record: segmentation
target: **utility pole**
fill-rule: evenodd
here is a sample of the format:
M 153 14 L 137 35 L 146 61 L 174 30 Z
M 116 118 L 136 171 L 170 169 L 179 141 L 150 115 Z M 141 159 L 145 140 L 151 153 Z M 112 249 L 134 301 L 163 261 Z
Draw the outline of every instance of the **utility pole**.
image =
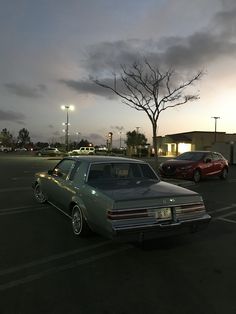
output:
M 217 120 L 221 118 L 216 116 L 215 116 L 211 118 L 215 119 L 215 128 L 214 139 L 214 143 L 216 143 L 217 127 Z
M 62 105 L 61 108 L 62 110 L 66 110 L 66 122 L 64 123 L 66 127 L 65 134 L 65 142 L 66 152 L 68 152 L 69 148 L 69 110 L 74 110 L 74 106 L 72 105 Z

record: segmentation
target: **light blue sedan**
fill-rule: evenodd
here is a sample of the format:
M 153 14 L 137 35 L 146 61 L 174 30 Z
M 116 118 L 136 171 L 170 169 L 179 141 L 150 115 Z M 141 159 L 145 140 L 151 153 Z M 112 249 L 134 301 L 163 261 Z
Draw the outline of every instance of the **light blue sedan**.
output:
M 161 181 L 149 164 L 140 160 L 118 157 L 96 156 L 73 156 L 62 159 L 53 169 L 46 172 L 37 173 L 33 182 L 34 196 L 39 203 L 49 203 L 57 208 L 71 219 L 73 232 L 77 236 L 86 236 L 92 231 L 113 239 L 141 241 L 147 239 L 196 231 L 206 227 L 212 218 L 207 214 L 202 197 L 197 193 L 184 188 Z

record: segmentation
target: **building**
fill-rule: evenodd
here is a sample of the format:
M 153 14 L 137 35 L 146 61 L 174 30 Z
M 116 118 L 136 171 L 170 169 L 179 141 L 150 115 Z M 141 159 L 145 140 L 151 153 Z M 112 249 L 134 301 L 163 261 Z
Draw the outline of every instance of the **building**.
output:
M 203 150 L 217 150 L 216 147 L 224 147 L 224 150 L 227 150 L 227 147 L 229 147 L 236 145 L 236 133 L 232 134 L 228 134 L 224 132 L 217 132 L 197 131 L 188 132 L 182 133 L 172 134 L 161 137 L 162 136 L 157 137 L 158 149 L 159 155 L 168 156 L 176 156 L 186 151 Z

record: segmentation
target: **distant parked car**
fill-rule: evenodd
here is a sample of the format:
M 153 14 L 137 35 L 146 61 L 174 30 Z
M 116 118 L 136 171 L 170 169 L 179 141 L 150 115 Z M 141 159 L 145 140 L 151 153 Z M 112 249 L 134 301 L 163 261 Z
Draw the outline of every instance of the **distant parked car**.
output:
M 61 156 L 63 153 L 56 148 L 50 147 L 46 147 L 36 152 L 37 157 L 38 156 Z
M 228 162 L 223 156 L 223 155 L 217 152 L 207 151 L 189 151 L 191 152 L 186 152 L 178 156 L 174 159 L 169 160 L 161 164 L 159 170 L 161 177 L 173 178 L 188 179 L 198 182 L 203 178 L 213 176 L 218 176 L 223 179 L 226 179 L 228 174 L 229 168 Z
M 141 240 L 197 231 L 207 226 L 211 218 L 206 212 L 202 197 L 197 193 L 176 185 L 161 181 L 152 168 L 144 161 L 118 157 L 92 156 L 65 157 L 52 169 L 47 172 L 37 173 L 32 184 L 35 198 L 39 203 L 48 202 L 62 212 L 71 219 L 73 232 L 77 236 L 87 236 L 91 230 L 112 239 L 129 240 Z
M 67 153 L 71 156 L 76 155 L 91 155 L 95 154 L 95 148 L 93 147 L 81 147 L 78 149 L 76 149 L 69 152 Z
M 1 145 L 0 148 L 0 152 L 5 152 L 3 153 L 11 152 L 12 151 L 12 147 L 9 147 Z
M 20 148 L 15 148 L 15 151 L 18 152 L 25 152 L 28 150 L 26 148 L 22 147 Z

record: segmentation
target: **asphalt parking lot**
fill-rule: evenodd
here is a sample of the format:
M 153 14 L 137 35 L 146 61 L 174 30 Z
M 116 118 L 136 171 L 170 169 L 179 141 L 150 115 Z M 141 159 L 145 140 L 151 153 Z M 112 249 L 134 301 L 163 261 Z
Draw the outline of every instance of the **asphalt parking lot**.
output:
M 69 219 L 49 205 L 37 205 L 32 196 L 31 183 L 33 174 L 37 171 L 52 168 L 57 161 L 53 159 L 8 154 L 10 155 L 0 155 L 0 248 L 0 314 L 57 313 L 115 313 L 123 314 L 127 313 L 196 314 L 202 313 L 223 314 L 236 314 L 235 292 L 236 288 L 236 273 L 235 269 L 236 253 L 236 166 L 232 166 L 227 181 L 222 181 L 215 177 L 187 187 L 200 193 L 203 197 L 208 211 L 213 218 L 208 228 L 201 232 L 179 237 L 146 242 L 142 247 L 131 243 L 119 244 L 95 235 L 85 239 L 75 239 L 72 233 Z

